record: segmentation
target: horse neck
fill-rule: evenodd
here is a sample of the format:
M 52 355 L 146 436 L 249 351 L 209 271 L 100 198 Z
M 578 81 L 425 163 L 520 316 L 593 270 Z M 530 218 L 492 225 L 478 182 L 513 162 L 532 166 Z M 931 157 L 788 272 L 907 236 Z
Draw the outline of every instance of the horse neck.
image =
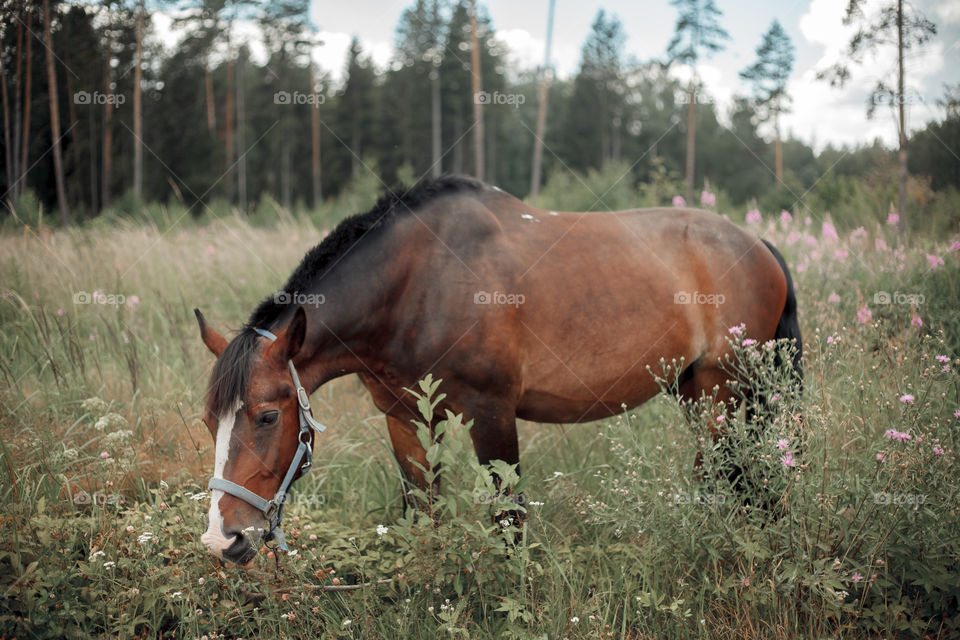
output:
M 323 295 L 323 304 L 303 305 L 307 316 L 307 336 L 299 357 L 295 358 L 297 369 L 302 369 L 305 386 L 311 391 L 333 378 L 369 370 L 380 366 L 378 343 L 383 337 L 386 327 L 386 311 L 391 308 L 391 299 L 396 296 L 406 276 L 406 270 L 391 250 L 382 248 L 389 240 L 390 232 L 384 232 L 347 254 L 310 287 L 313 293 Z

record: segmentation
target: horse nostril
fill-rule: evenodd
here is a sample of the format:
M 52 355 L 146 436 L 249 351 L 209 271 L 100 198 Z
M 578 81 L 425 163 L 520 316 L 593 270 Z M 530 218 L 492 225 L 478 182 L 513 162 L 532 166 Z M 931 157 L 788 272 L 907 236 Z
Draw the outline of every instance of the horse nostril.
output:
M 222 557 L 228 561 L 239 565 L 243 565 L 249 562 L 256 554 L 256 549 L 254 549 L 244 535 L 238 533 L 234 535 L 233 541 L 230 546 L 222 551 Z

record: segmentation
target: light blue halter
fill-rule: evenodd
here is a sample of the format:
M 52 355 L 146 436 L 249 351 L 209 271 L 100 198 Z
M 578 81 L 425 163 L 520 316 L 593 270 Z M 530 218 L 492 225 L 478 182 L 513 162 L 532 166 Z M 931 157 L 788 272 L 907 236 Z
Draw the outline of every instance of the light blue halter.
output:
M 301 383 L 292 360 L 288 360 L 288 365 L 297 393 L 299 421 L 298 447 L 286 474 L 275 495 L 271 500 L 267 500 L 246 488 L 228 480 L 214 477 L 209 480 L 208 489 L 222 491 L 246 502 L 263 513 L 268 523 L 265 540 L 275 539 L 280 550 L 287 551 L 285 537 L 281 529 L 284 505 L 288 490 L 299 468 L 301 475 L 307 474 L 312 465 L 311 428 L 319 434 L 327 428 L 313 418 L 308 393 Z M 271 341 L 277 341 L 277 336 L 271 332 L 263 329 L 255 328 L 254 331 Z

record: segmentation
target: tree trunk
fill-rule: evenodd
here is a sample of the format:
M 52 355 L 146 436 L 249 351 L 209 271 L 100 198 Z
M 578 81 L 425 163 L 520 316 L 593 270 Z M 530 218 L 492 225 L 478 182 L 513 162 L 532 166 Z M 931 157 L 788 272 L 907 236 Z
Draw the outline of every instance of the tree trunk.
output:
M 10 169 L 11 195 L 14 200 L 19 196 L 19 180 L 21 173 L 19 165 L 19 156 L 17 151 L 20 147 L 22 120 L 22 95 L 23 73 L 22 69 L 23 35 L 23 20 L 18 18 L 17 25 L 14 96 L 14 115 L 12 149 L 12 163 L 9 165 Z M 20 2 L 20 11 L 22 14 L 24 2 Z
M 550 0 L 548 8 L 548 18 L 544 60 L 538 93 L 538 109 L 531 172 L 531 183 L 529 200 L 535 206 L 540 191 L 542 155 L 547 111 L 548 91 L 551 68 L 551 56 L 553 23 L 555 0 Z
M 695 113 L 696 85 L 695 74 L 691 80 L 688 92 L 687 137 L 686 162 L 686 198 L 688 205 L 692 205 L 694 201 L 695 137 Z
M 70 220 L 69 206 L 66 200 L 63 169 L 57 87 L 53 48 L 52 29 L 49 0 L 43 0 L 44 22 L 47 73 L 49 88 L 49 98 L 51 133 L 57 196 L 60 212 L 61 224 L 66 225 Z
M 104 208 L 110 206 L 111 196 L 112 162 L 112 150 L 113 134 L 112 121 L 114 97 L 112 87 L 112 43 L 111 34 L 109 27 L 104 31 L 107 35 L 105 44 L 106 64 L 104 82 L 105 103 L 104 108 L 104 136 L 102 156 L 102 194 L 101 201 Z
M 781 189 L 783 182 L 783 168 L 782 147 L 781 134 L 779 120 L 779 110 L 774 115 L 775 141 L 775 173 L 777 180 L 776 188 Z
M 471 67 L 475 125 L 474 129 L 475 161 L 475 177 L 479 180 L 484 180 L 484 142 L 483 105 L 480 99 L 482 90 L 480 44 L 477 29 L 476 0 L 471 0 L 470 17 L 471 39 Z
M 28 159 L 30 135 L 31 104 L 32 100 L 32 11 L 27 13 L 27 31 L 31 36 L 26 39 L 25 78 L 23 110 L 23 122 L 20 155 L 20 159 L 18 163 L 19 173 L 17 192 L 22 194 L 26 187 L 27 175 L 29 170 Z M 72 99 L 69 104 L 73 105 Z
M 224 104 L 224 137 L 225 159 L 225 171 L 224 180 L 226 184 L 226 193 L 228 201 L 233 203 L 234 197 L 232 168 L 234 153 L 233 125 L 234 93 L 234 82 L 235 66 L 232 57 L 227 64 L 226 90 Z M 228 56 L 229 54 L 229 43 L 228 45 Z
M 142 198 L 143 184 L 143 134 L 142 111 L 142 56 L 144 9 L 142 1 L 138 10 L 136 33 L 136 50 L 135 57 L 133 107 L 134 129 L 134 143 L 133 191 L 138 200 Z
M 211 133 L 215 134 L 216 127 L 215 106 L 215 102 L 212 75 L 209 65 L 209 58 L 205 63 L 204 69 L 205 75 L 204 81 L 207 125 Z
M 246 120 L 245 105 L 245 81 L 246 57 L 240 57 L 238 67 L 235 71 L 237 112 L 236 117 L 236 148 L 238 152 L 237 163 L 237 180 L 238 206 L 242 212 L 248 213 L 246 159 L 245 138 L 245 124 Z
M 12 194 L 12 189 L 14 180 L 12 159 L 13 155 L 11 145 L 9 101 L 6 72 L 2 56 L 0 56 L 0 99 L 2 99 L 2 105 L 4 129 L 4 142 L 7 192 Z
M 907 164 L 907 142 L 905 129 L 904 96 L 905 81 L 903 29 L 904 25 L 903 0 L 898 0 L 897 20 L 898 56 L 898 95 L 899 149 L 898 153 L 899 173 L 899 188 L 898 193 L 899 215 L 898 228 L 902 240 L 905 230 L 906 204 Z
M 313 204 L 315 209 L 319 207 L 322 201 L 322 181 L 320 122 L 320 108 L 318 91 L 319 87 L 315 81 L 313 64 L 311 62 L 311 78 L 315 98 L 311 110 L 311 149 L 312 169 L 311 173 Z
M 432 131 L 432 154 L 431 175 L 435 178 L 440 177 L 442 170 L 442 158 L 441 131 L 442 119 L 440 81 L 440 70 L 439 65 L 434 64 L 430 72 L 431 86 L 431 109 Z

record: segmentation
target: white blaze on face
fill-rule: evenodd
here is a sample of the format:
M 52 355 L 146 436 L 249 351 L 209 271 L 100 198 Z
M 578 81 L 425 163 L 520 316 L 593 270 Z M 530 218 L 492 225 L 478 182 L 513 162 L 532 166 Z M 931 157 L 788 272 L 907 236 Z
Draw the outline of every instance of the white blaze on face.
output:
M 224 492 L 216 489 L 210 491 L 211 499 L 208 517 L 208 529 L 201 537 L 201 541 L 208 549 L 212 553 L 218 556 L 233 543 L 233 538 L 227 539 L 223 531 L 223 520 L 219 505 L 220 499 L 224 496 Z M 243 403 L 238 400 L 232 409 L 220 418 L 216 434 L 215 451 L 215 461 L 214 478 L 224 479 L 224 471 L 228 458 L 231 439 L 236 416 Z

